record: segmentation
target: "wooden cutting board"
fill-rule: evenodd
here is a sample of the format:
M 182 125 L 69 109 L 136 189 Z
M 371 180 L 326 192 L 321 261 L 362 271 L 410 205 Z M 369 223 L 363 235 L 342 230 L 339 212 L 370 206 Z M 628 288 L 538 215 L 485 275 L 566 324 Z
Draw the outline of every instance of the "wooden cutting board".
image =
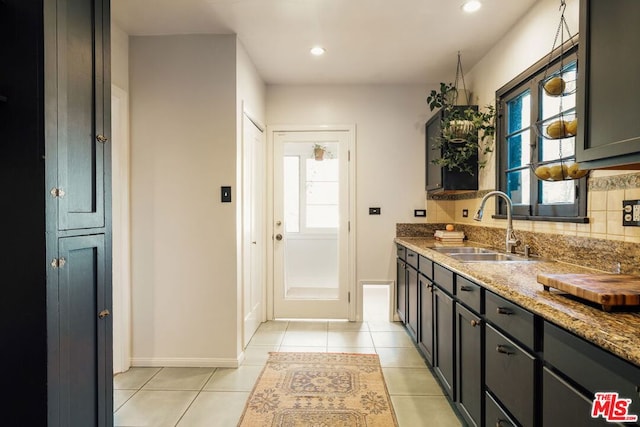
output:
M 552 287 L 586 300 L 602 305 L 603 310 L 610 311 L 613 306 L 635 306 L 640 305 L 640 276 L 617 274 L 552 274 L 542 273 L 537 275 L 537 281 L 543 285 L 545 290 L 549 290 Z

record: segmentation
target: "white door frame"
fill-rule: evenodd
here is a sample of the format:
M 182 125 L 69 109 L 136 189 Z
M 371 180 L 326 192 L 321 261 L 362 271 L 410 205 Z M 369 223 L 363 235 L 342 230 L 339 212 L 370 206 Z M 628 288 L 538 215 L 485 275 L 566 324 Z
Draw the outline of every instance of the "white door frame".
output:
M 112 120 L 112 171 L 113 195 L 112 199 L 113 285 L 112 293 L 113 297 L 113 373 L 125 372 L 131 367 L 131 231 L 130 208 L 130 153 L 128 92 L 112 84 L 111 89 L 112 103 L 118 105 L 119 109 L 118 120 Z
M 349 134 L 348 145 L 349 161 L 348 166 L 349 217 L 348 252 L 348 290 L 350 297 L 348 308 L 348 320 L 355 321 L 357 314 L 357 306 L 356 302 L 358 299 L 356 277 L 356 232 L 357 228 L 356 217 L 356 125 L 267 125 L 267 193 L 267 224 L 266 229 L 268 242 L 272 243 L 275 235 L 274 226 L 274 166 L 275 162 L 274 153 L 274 135 L 279 132 L 300 132 L 343 131 Z M 267 285 L 266 296 L 267 300 L 266 309 L 267 319 L 274 320 L 274 249 L 273 244 L 267 244 Z

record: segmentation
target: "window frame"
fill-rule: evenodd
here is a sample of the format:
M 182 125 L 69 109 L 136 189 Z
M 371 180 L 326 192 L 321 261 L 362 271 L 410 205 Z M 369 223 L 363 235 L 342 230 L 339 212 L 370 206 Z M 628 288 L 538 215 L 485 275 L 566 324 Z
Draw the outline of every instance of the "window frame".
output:
M 530 143 L 535 142 L 535 151 L 539 150 L 538 135 L 534 127 L 537 120 L 540 103 L 539 83 L 544 76 L 546 70 L 548 75 L 559 69 L 562 63 L 566 66 L 569 62 L 578 61 L 578 43 L 569 41 L 549 55 L 543 58 L 496 91 L 496 107 L 497 111 L 496 122 L 496 180 L 498 189 L 507 192 L 507 142 L 506 137 L 509 133 L 507 127 L 507 103 L 529 90 L 531 95 L 530 122 Z M 517 220 L 588 223 L 587 210 L 587 177 L 572 181 L 576 186 L 574 203 L 568 204 L 543 204 L 539 202 L 542 185 L 540 180 L 536 178 L 531 169 L 527 167 L 531 181 L 530 205 L 513 205 L 513 218 Z M 493 218 L 506 218 L 506 205 L 501 198 L 497 198 L 496 214 Z M 577 72 L 581 63 L 577 62 Z M 530 159 L 524 159 L 528 164 Z

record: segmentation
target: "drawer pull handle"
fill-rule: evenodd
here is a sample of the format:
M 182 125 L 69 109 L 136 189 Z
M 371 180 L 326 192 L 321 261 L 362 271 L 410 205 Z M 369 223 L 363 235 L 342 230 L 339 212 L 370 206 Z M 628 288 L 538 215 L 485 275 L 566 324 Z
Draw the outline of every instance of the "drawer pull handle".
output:
M 497 345 L 496 350 L 497 352 L 508 355 L 511 355 L 516 354 L 512 351 L 510 351 L 508 347 L 503 345 Z
M 409 257 L 413 257 L 416 255 L 412 253 L 408 253 L 407 256 Z
M 462 290 L 460 291 L 468 292 L 472 292 L 473 290 L 473 288 L 469 286 L 463 285 L 462 285 L 460 289 Z
M 497 310 L 496 310 L 498 314 L 507 315 L 513 315 L 514 313 L 511 309 L 503 307 L 498 307 Z
M 505 420 L 499 419 L 496 422 L 495 426 L 498 427 L 512 426 L 510 425 L 512 424 L 506 422 Z
M 474 327 L 478 326 L 480 323 L 480 322 L 474 319 L 473 318 L 470 322 L 470 325 L 471 323 L 472 327 Z

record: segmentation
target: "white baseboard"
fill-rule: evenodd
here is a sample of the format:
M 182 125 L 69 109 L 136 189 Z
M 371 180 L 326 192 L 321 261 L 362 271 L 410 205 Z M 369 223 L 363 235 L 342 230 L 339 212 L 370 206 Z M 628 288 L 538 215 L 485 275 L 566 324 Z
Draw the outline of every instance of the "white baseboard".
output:
M 208 367 L 231 368 L 238 368 L 244 359 L 244 353 L 241 353 L 236 359 L 230 358 L 131 358 L 131 367 Z

